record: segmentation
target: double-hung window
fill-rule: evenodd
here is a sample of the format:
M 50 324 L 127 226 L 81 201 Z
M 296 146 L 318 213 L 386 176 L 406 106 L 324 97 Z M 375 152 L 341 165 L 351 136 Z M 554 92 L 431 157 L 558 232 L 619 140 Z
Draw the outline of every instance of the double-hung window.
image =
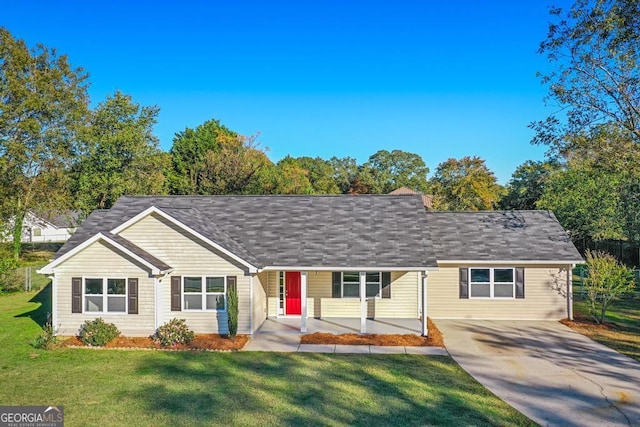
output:
M 126 313 L 127 298 L 126 279 L 122 278 L 85 278 L 83 286 L 84 288 L 84 298 L 85 312 L 122 313 Z
M 357 272 L 342 272 L 342 298 L 360 298 L 360 274 Z M 367 272 L 365 275 L 365 286 L 366 298 L 375 298 L 381 296 L 382 286 L 382 278 L 380 272 Z
M 470 277 L 469 284 L 470 293 L 469 298 L 514 298 L 515 292 L 515 275 L 514 268 L 469 268 Z
M 222 311 L 226 309 L 226 281 L 225 277 L 189 276 L 183 277 L 183 301 L 185 310 L 217 310 Z

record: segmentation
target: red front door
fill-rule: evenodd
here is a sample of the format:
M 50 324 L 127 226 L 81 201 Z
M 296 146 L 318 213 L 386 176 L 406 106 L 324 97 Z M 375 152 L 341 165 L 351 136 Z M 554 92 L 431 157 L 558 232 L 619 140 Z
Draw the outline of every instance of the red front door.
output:
M 287 315 L 301 315 L 301 277 L 300 272 L 285 272 L 286 293 L 285 291 L 286 298 L 286 302 L 285 306 Z

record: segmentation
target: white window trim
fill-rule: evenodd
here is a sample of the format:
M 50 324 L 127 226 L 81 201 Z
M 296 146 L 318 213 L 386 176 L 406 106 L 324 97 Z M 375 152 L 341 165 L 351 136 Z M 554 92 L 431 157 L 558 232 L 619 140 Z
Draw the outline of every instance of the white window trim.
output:
M 470 267 L 469 270 L 469 292 L 468 290 L 469 299 L 500 300 L 510 300 L 515 299 L 516 287 L 516 273 L 515 268 L 509 267 Z M 494 274 L 495 270 L 512 270 L 512 282 L 497 282 L 497 284 L 505 285 L 510 284 L 512 285 L 512 296 L 508 297 L 498 297 L 494 296 L 494 287 L 496 283 L 494 279 Z M 484 297 L 472 296 L 472 286 L 475 284 L 490 284 L 490 297 Z M 472 270 L 483 270 L 490 269 L 490 277 L 489 282 L 474 282 L 471 280 L 472 276 Z
M 109 277 L 98 275 L 94 276 L 82 276 L 82 313 L 87 314 L 122 315 L 127 315 L 129 310 L 128 303 L 128 279 L 123 277 Z M 124 311 L 108 311 L 108 294 L 107 281 L 111 279 L 116 280 L 124 280 L 125 284 L 125 295 L 112 295 L 112 297 L 124 298 L 125 302 L 125 307 Z M 103 302 L 103 311 L 88 311 L 86 308 L 86 296 L 98 297 L 96 296 L 102 296 Z M 98 294 L 86 294 L 86 279 L 98 279 L 102 280 L 102 295 Z
M 366 297 L 365 295 L 365 299 L 382 299 L 382 271 L 376 272 L 366 272 L 367 274 L 372 273 L 378 273 L 378 291 L 376 296 Z M 361 295 L 355 296 L 344 296 L 344 283 L 345 285 L 344 276 L 344 271 L 341 272 L 341 298 L 346 299 L 359 299 Z M 357 284 L 359 288 L 359 274 L 357 282 L 348 282 L 348 284 L 353 285 Z M 371 284 L 375 284 L 375 282 L 365 282 L 365 293 L 366 291 L 366 285 Z M 354 273 L 352 272 L 346 272 L 349 273 Z
M 227 277 L 225 276 L 202 275 L 194 274 L 186 274 L 181 277 L 181 303 L 183 307 L 182 310 L 189 312 L 227 312 Z M 194 295 L 201 294 L 202 309 L 189 309 L 185 308 L 185 302 L 184 281 L 186 277 L 191 278 L 199 277 L 201 280 L 201 293 L 185 293 L 189 295 Z M 207 295 L 224 295 L 224 309 L 206 309 L 206 299 Z M 206 278 L 222 278 L 224 283 L 224 288 L 223 292 L 206 292 Z

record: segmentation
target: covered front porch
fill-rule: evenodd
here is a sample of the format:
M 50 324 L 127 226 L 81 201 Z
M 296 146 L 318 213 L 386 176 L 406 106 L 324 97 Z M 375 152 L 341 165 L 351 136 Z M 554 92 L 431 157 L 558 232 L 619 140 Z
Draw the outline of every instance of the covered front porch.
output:
M 284 270 L 263 272 L 258 276 L 265 292 L 266 308 L 265 316 L 257 324 L 262 332 L 274 329 L 282 333 L 288 328 L 299 333 L 327 332 L 337 334 L 349 333 L 394 334 L 416 333 L 424 336 L 428 335 L 427 323 L 422 314 L 426 312 L 426 286 L 428 271 L 405 270 L 353 271 L 344 270 L 340 272 L 325 270 L 310 271 L 302 269 L 297 271 Z M 261 321 L 267 319 L 263 325 Z

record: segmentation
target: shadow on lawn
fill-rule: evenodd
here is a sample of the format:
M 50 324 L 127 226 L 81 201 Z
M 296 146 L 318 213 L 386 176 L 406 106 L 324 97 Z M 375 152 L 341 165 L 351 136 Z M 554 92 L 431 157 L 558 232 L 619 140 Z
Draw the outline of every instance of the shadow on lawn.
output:
M 26 312 L 14 317 L 28 317 L 42 327 L 48 322 L 51 311 L 52 303 L 52 286 L 50 282 L 28 301 L 34 303 L 39 303 L 40 305 L 32 311 Z
M 145 406 L 147 411 L 169 419 L 176 424 L 257 425 L 418 425 L 430 424 L 519 425 L 527 421 L 524 417 L 511 420 L 515 413 L 492 407 L 493 397 L 470 378 L 449 358 L 390 355 L 379 356 L 259 353 L 248 352 L 220 354 L 177 352 L 151 355 L 136 369 L 141 378 L 139 389 L 125 391 L 120 398 L 133 399 Z

